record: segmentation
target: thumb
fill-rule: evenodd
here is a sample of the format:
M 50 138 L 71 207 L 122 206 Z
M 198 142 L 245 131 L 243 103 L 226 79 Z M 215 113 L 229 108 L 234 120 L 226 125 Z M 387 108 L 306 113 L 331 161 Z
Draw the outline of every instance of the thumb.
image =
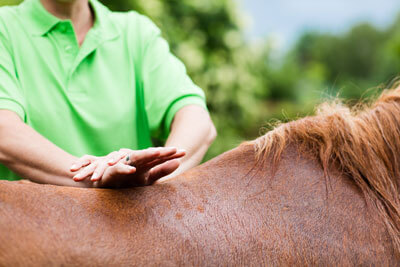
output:
M 180 161 L 176 159 L 177 160 L 172 160 L 162 164 L 152 169 L 151 168 L 150 174 L 148 180 L 148 184 L 150 185 L 154 183 L 159 179 L 170 174 L 176 170 L 180 165 Z

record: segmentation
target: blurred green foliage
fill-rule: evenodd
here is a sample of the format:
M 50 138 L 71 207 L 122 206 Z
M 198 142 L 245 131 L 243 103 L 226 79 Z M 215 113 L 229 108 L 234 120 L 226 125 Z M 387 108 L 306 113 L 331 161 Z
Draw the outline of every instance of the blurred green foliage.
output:
M 244 140 L 253 139 L 260 135 L 260 129 L 273 119 L 286 120 L 311 114 L 315 105 L 321 101 L 338 95 L 353 102 L 373 94 L 389 84 L 398 74 L 400 67 L 400 17 L 387 29 L 378 29 L 368 23 L 356 25 L 347 32 L 337 35 L 314 32 L 306 32 L 283 58 L 277 60 L 269 43 L 254 45 L 246 43 L 243 34 L 240 11 L 233 0 L 100 0 L 113 10 L 120 11 L 135 10 L 150 17 L 162 30 L 165 37 L 171 45 L 171 49 L 187 66 L 189 74 L 196 83 L 205 90 L 210 111 L 217 127 L 219 136 L 206 157 L 212 157 L 238 145 Z M 0 4 L 15 4 L 20 1 L 0 0 Z M 367 90 L 381 84 L 378 90 Z

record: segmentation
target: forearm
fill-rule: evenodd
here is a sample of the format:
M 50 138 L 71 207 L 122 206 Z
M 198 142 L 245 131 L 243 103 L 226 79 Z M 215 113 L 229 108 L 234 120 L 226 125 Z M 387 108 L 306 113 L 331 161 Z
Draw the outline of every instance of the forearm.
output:
M 183 108 L 177 112 L 171 126 L 171 132 L 165 146 L 175 147 L 186 150 L 186 156 L 181 160 L 181 164 L 177 171 L 172 174 L 173 177 L 199 164 L 210 146 L 216 137 L 216 131 L 207 111 L 199 106 L 191 105 Z M 165 179 L 171 178 L 170 176 Z
M 192 152 L 191 151 L 189 152 L 190 154 L 181 159 L 180 167 L 173 173 L 173 177 L 200 164 L 206 153 L 208 151 L 209 145 L 204 144 L 199 147 L 198 147 L 196 151 Z M 170 145 L 173 147 L 179 147 L 178 143 L 177 145 Z M 195 150 L 192 148 L 193 149 L 188 148 L 190 149 L 186 149 L 186 151 L 190 150 Z
M 69 171 L 70 166 L 78 159 L 59 148 L 43 137 L 30 127 L 22 122 L 16 114 L 10 111 L 4 110 L 0 110 L 0 162 L 22 177 L 38 183 L 44 183 L 60 185 L 87 187 L 90 184 L 81 183 L 77 183 L 72 180 L 74 174 Z

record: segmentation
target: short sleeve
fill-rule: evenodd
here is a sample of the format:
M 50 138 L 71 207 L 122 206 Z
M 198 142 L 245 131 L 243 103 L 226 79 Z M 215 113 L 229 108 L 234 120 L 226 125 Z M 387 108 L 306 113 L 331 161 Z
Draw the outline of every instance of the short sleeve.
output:
M 145 106 L 152 136 L 158 138 L 165 139 L 169 133 L 171 124 L 176 112 L 185 106 L 190 105 L 198 105 L 206 109 L 205 96 L 203 91 L 197 86 L 193 82 L 187 74 L 186 69 L 182 62 L 171 53 L 168 44 L 160 35 L 160 30 L 148 19 L 144 17 L 144 29 L 146 38 L 143 50 L 142 74 Z
M 25 110 L 24 99 L 22 94 L 17 76 L 16 71 L 15 65 L 11 54 L 11 50 L 8 42 L 2 33 L 0 31 L 0 109 L 6 109 L 14 112 L 24 121 L 26 121 L 26 115 Z

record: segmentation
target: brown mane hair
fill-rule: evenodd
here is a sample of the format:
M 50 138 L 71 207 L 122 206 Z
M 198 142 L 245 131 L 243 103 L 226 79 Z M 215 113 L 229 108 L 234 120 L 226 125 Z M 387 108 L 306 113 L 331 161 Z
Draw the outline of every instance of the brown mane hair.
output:
M 343 105 L 338 101 L 326 102 L 318 107 L 316 115 L 279 125 L 274 130 L 259 138 L 254 143 L 259 159 L 273 159 L 275 169 L 279 162 L 282 152 L 288 144 L 294 144 L 302 154 L 306 154 L 319 161 L 328 181 L 329 171 L 333 168 L 337 169 L 355 182 L 362 192 L 368 205 L 379 217 L 383 222 L 392 240 L 396 253 L 400 254 L 400 159 L 400 86 L 395 89 L 384 91 L 376 101 L 369 104 L 359 105 L 351 109 Z

